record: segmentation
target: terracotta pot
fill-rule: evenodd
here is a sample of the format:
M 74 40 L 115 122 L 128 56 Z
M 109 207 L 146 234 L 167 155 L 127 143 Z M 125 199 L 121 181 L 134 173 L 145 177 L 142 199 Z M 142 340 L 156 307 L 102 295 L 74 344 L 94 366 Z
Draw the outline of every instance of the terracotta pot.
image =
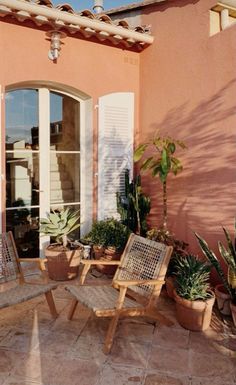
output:
M 230 303 L 231 312 L 232 316 L 234 325 L 236 328 L 236 304 L 233 304 L 231 301 Z
M 107 248 L 103 248 L 103 252 L 101 253 L 94 252 L 94 258 L 98 260 L 110 261 L 115 260 L 120 260 L 122 253 L 123 252 L 118 251 L 113 247 L 109 247 Z M 100 272 L 106 275 L 111 275 L 111 276 L 115 274 L 117 267 L 116 265 L 112 266 L 104 265 L 95 265 L 96 269 Z
M 212 297 L 204 301 L 202 300 L 190 301 L 179 296 L 174 289 L 174 294 L 176 303 L 177 319 L 180 325 L 186 329 L 194 331 L 202 331 L 206 330 L 209 326 L 211 321 L 212 312 L 213 304 L 214 306 L 215 296 L 211 290 Z
M 93 247 L 93 251 L 95 259 L 98 259 L 103 256 L 104 252 L 105 252 L 105 248 L 103 246 L 95 245 Z
M 175 280 L 175 277 L 173 276 L 169 276 L 165 278 L 165 284 L 167 293 L 170 298 L 174 299 Z
M 225 288 L 223 284 L 220 284 L 215 287 L 215 292 L 217 304 L 219 310 L 223 315 L 227 315 L 227 316 L 231 314 L 230 303 L 231 298 L 230 295 Z
M 47 263 L 48 275 L 50 279 L 57 281 L 63 281 L 70 280 L 78 276 L 79 268 L 81 257 L 81 248 L 70 250 L 66 250 L 63 246 L 59 246 L 54 244 L 48 246 L 45 250 L 45 255 L 47 259 Z

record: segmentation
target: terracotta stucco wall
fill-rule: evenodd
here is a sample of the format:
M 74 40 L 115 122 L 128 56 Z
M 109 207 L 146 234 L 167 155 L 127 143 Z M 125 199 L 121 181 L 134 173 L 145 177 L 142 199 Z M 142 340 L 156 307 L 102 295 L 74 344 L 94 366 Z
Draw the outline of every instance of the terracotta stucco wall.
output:
M 139 53 L 129 51 L 110 45 L 100 43 L 96 41 L 82 39 L 75 35 L 67 36 L 63 41 L 60 58 L 56 64 L 48 59 L 48 52 L 51 44 L 46 36 L 46 30 L 40 29 L 30 22 L 20 24 L 19 22 L 6 18 L 0 18 L 0 54 L 1 60 L 0 83 L 3 90 L 10 85 L 28 81 L 41 82 L 59 83 L 67 87 L 71 87 L 89 96 L 93 102 L 93 121 L 94 143 L 94 172 L 96 172 L 97 149 L 96 145 L 97 129 L 97 110 L 95 107 L 100 96 L 115 92 L 134 92 L 135 96 L 135 127 L 138 128 L 139 104 Z M 2 104 L 2 133 L 4 139 L 4 98 Z M 96 177 L 94 180 L 94 201 L 96 202 Z M 4 142 L 1 147 L 4 148 Z M 96 203 L 94 209 L 96 209 Z
M 143 16 L 143 24 L 151 25 L 155 40 L 154 44 L 141 54 L 141 84 L 140 95 L 141 99 L 140 142 L 153 137 L 155 132 L 183 140 L 189 148 L 185 151 L 178 151 L 179 157 L 183 161 L 184 171 L 178 176 L 169 178 L 168 189 L 169 228 L 181 239 L 189 242 L 193 251 L 199 251 L 196 241 L 193 235 L 193 230 L 198 232 L 208 240 L 211 246 L 215 246 L 218 239 L 223 238 L 221 224 L 233 230 L 236 200 L 236 78 L 236 25 L 209 38 L 209 10 L 216 2 L 211 0 L 179 1 L 166 2 L 166 5 L 147 7 Z M 158 180 L 151 180 L 148 190 L 152 197 L 153 203 L 151 221 L 152 225 L 159 225 L 161 218 L 161 186 Z

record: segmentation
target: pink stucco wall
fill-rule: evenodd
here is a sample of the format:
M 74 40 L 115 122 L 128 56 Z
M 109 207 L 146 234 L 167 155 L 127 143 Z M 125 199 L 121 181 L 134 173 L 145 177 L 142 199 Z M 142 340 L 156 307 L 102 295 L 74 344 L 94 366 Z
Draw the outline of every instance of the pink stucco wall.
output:
M 186 143 L 188 149 L 177 153 L 185 166 L 183 172 L 178 177 L 170 176 L 168 183 L 169 228 L 180 238 L 189 241 L 192 251 L 200 252 L 192 231 L 197 231 L 208 240 L 211 246 L 215 248 L 217 239 L 223 238 L 221 226 L 227 226 L 232 232 L 234 224 L 236 197 L 236 178 L 235 174 L 236 158 L 236 53 L 235 45 L 236 37 L 236 25 L 209 38 L 209 9 L 217 2 L 210 0 L 188 1 L 178 0 L 144 9 L 143 24 L 151 25 L 155 40 L 154 44 L 141 54 L 140 123 L 140 142 L 153 137 L 156 132 L 162 135 L 169 135 Z M 153 198 L 153 207 L 151 215 L 151 224 L 160 225 L 161 206 L 161 186 L 158 180 L 150 180 L 145 177 L 145 181 L 149 180 L 147 189 Z
M 75 35 L 67 36 L 63 41 L 60 58 L 56 64 L 48 59 L 48 52 L 51 44 L 46 36 L 46 30 L 37 28 L 33 23 L 28 22 L 22 24 L 6 18 L 0 18 L 0 54 L 1 60 L 0 83 L 3 90 L 10 85 L 29 81 L 40 81 L 63 84 L 67 87 L 72 87 L 88 95 L 93 100 L 93 127 L 95 143 L 94 150 L 94 171 L 96 171 L 97 150 L 96 146 L 97 126 L 97 109 L 94 109 L 99 97 L 114 92 L 135 92 L 135 127 L 138 127 L 139 105 L 139 53 L 129 51 L 125 49 L 106 44 L 102 44 L 94 40 L 87 40 Z M 94 213 L 96 210 L 96 178 L 94 181 Z M 4 100 L 2 103 L 2 126 L 4 131 Z M 4 143 L 2 143 L 2 151 L 4 148 Z

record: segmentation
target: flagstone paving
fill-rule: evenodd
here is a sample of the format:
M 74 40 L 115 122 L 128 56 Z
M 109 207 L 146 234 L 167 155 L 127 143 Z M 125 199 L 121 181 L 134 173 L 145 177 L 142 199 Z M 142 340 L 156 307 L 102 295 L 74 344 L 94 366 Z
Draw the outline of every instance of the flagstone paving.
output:
M 179 326 L 176 320 L 174 302 L 166 296 L 164 290 L 159 301 L 159 309 L 175 323 L 171 328 L 149 322 L 144 319 L 124 319 L 120 321 L 111 353 L 107 357 L 102 351 L 103 343 L 109 320 L 95 318 L 89 310 L 79 305 L 72 321 L 66 320 L 70 302 L 70 294 L 64 290 L 64 284 L 60 283 L 54 294 L 56 305 L 60 315 L 56 320 L 52 320 L 43 296 L 37 298 L 10 308 L 0 310 L 0 385 L 236 385 L 236 331 L 230 318 L 222 319 L 216 309 L 210 327 L 206 332 L 190 332 Z M 93 279 L 95 283 L 99 283 L 99 279 Z

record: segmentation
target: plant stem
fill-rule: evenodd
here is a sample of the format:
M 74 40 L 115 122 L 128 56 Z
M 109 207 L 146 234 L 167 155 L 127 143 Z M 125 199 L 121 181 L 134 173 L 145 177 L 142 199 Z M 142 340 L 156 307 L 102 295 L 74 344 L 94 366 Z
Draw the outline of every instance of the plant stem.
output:
M 167 228 L 167 188 L 166 181 L 164 181 L 163 184 L 163 229 L 166 230 Z
M 62 239 L 63 241 L 63 246 L 66 247 L 67 247 L 68 239 L 67 240 L 67 235 L 63 235 Z

